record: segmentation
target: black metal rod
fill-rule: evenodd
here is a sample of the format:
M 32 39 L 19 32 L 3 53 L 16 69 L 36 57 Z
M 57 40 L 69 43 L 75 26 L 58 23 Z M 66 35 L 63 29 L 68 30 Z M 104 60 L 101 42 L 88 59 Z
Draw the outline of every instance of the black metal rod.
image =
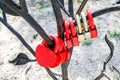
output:
M 63 23 L 63 19 L 60 8 L 59 3 L 59 1 L 57 0 L 51 0 L 51 2 L 55 16 L 57 24 L 58 30 L 60 30 L 60 34 L 57 35 L 60 35 L 61 38 L 64 38 L 64 30 Z
M 32 16 L 31 18 L 31 15 L 29 13 L 25 12 L 23 12 L 20 6 L 13 5 L 16 4 L 10 1 L 12 0 L 1 0 L 2 4 L 3 3 L 13 11 L 25 19 L 32 27 L 33 28 L 35 29 L 42 38 L 48 42 L 48 44 L 53 45 L 54 43 L 52 39 L 51 41 L 51 39 L 45 32 L 42 28 L 35 20 L 35 18 L 34 20 Z
M 35 57 L 35 53 L 34 50 L 30 47 L 29 43 L 28 45 L 27 43 L 19 33 L 13 28 L 12 27 L 12 26 L 7 23 L 5 19 L 2 19 L 0 16 L 0 21 L 14 34 L 21 42 Z M 48 73 L 54 80 L 58 80 L 54 75 L 49 68 L 45 68 Z M 30 62 L 33 62 L 37 60 L 35 60 L 30 60 Z M 5 16 L 5 13 L 4 14 Z
M 80 6 L 76 13 L 76 14 L 80 14 L 86 4 L 88 0 L 83 0 L 83 1 Z
M 93 13 L 93 17 L 96 17 L 103 14 L 110 12 L 115 11 L 119 11 L 120 10 L 120 6 L 115 6 L 117 7 L 112 8 L 114 7 L 111 8 L 102 10 L 97 12 L 95 13 Z M 64 69 L 63 73 L 67 73 L 67 70 L 65 70 L 66 65 L 63 64 L 63 71 Z M 63 77 L 67 79 L 63 79 L 65 80 L 69 79 L 66 77 L 68 77 L 68 73 L 66 76 Z M 31 19 L 32 18 L 27 18 L 27 19 Z M 102 11 L 104 12 L 102 13 L 101 11 Z M 30 14 L 29 17 L 31 17 Z M 24 17 L 26 16 L 21 16 Z M 21 14 L 20 12 L 19 14 Z M 4 1 L 5 1 L 6 0 L 4 0 Z M 111 11 L 111 10 L 112 10 L 113 11 Z M 27 16 L 28 16 L 28 15 L 27 14 Z M 28 20 L 28 21 L 29 21 L 30 20 Z M 61 23 L 61 25 L 62 25 L 62 24 Z M 25 19 L 25 20 L 26 20 L 26 19 Z
M 68 69 L 68 67 L 70 63 L 71 59 L 73 52 L 72 54 L 73 48 L 74 47 L 70 48 L 70 53 L 71 51 L 70 57 L 67 63 L 65 64 L 67 64 L 66 66 Z
M 120 5 L 115 5 L 113 6 L 112 4 L 112 6 L 99 10 L 96 11 L 92 13 L 93 17 L 94 18 L 102 15 L 108 13 L 116 11 L 120 11 Z
M 68 13 L 70 12 L 67 12 L 67 11 L 63 5 L 62 5 L 60 1 L 59 2 L 60 8 L 69 16 L 67 17 L 71 17 L 72 16 Z
M 64 63 L 61 65 L 62 71 L 62 80 L 69 80 L 68 77 L 68 68 L 67 63 L 68 62 Z
M 60 34 L 61 38 L 64 38 L 64 29 L 63 25 L 62 16 L 60 9 L 59 3 L 58 0 L 51 0 L 52 5 L 54 13 L 56 18 L 57 24 L 58 29 L 60 30 Z M 67 67 L 67 63 L 65 63 L 61 65 L 62 71 L 62 80 L 68 80 L 68 74 Z
M 104 77 L 104 76 L 103 72 L 102 74 L 98 76 L 95 80 L 99 80 Z
M 15 12 L 13 11 L 8 7 L 4 4 L 0 2 L 0 7 L 3 11 L 4 12 L 11 15 L 16 16 L 20 16 Z
M 4 11 L 2 11 L 3 18 L 5 22 L 7 22 L 7 18 L 6 15 Z
M 21 42 L 35 57 L 35 52 L 34 51 L 28 44 L 17 31 L 13 29 L 11 25 L 8 24 L 5 20 L 0 17 L 0 21 L 13 33 Z
M 25 14 L 28 14 L 28 10 L 26 5 L 26 1 L 24 0 L 19 0 L 22 12 Z
M 64 6 L 64 0 L 59 0 L 63 6 Z
M 58 80 L 54 75 L 50 69 L 49 68 L 45 68 L 48 73 L 54 80 Z
M 68 6 L 69 12 L 72 18 L 74 17 L 74 13 L 73 4 L 73 0 L 68 0 Z
M 95 18 L 102 15 L 112 12 L 120 11 L 120 5 L 116 5 L 108 7 L 107 7 L 103 9 L 99 10 L 96 11 L 92 13 L 93 18 Z M 75 21 L 74 25 L 76 26 L 77 25 Z M 82 21 L 81 18 L 80 21 Z M 87 19 L 87 16 L 86 17 Z
M 108 76 L 103 73 L 106 71 L 106 66 L 109 62 L 113 56 L 114 47 L 113 43 L 108 40 L 107 35 L 105 35 L 105 40 L 107 44 L 110 49 L 110 53 L 106 59 L 103 65 L 103 70 L 101 70 L 101 74 L 94 80 L 99 80 L 104 76 L 109 79 L 109 77 L 106 77 Z
M 54 43 L 50 37 L 49 39 L 49 37 L 38 23 L 34 20 L 32 16 L 28 14 L 28 15 L 22 17 L 36 30 L 43 39 L 47 41 L 49 45 L 53 45 Z

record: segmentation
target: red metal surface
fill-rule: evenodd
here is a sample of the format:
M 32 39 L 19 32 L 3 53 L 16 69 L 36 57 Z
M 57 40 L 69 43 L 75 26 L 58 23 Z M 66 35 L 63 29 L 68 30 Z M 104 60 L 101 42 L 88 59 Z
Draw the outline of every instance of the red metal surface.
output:
M 87 10 L 87 14 L 89 26 L 91 34 L 91 38 L 96 38 L 98 35 L 97 29 L 93 19 L 92 14 L 90 10 Z
M 48 45 L 48 44 L 44 39 L 41 44 L 37 46 L 36 51 L 36 59 L 40 66 L 45 67 L 54 68 L 61 64 L 65 62 L 69 59 L 70 54 L 70 50 L 68 49 L 67 48 L 64 43 L 62 39 L 59 37 L 50 36 L 50 38 L 54 41 L 54 45 L 52 46 Z
M 78 46 L 79 44 L 77 33 L 75 29 L 74 22 L 73 24 L 73 20 L 70 16 L 69 20 L 69 24 L 72 37 L 72 40 L 73 46 Z
M 95 29 L 96 28 L 94 22 L 91 11 L 89 10 L 87 10 L 87 14 L 89 25 L 90 29 Z
M 71 35 L 70 28 L 69 30 L 69 25 L 67 20 L 65 20 L 64 23 L 65 33 L 66 43 L 68 47 L 69 48 L 73 46 L 72 44 Z
M 49 48 L 46 48 L 46 47 L 42 45 L 38 45 L 36 49 L 36 59 L 40 66 L 45 67 L 50 67 L 50 65 L 54 65 L 55 61 L 56 63 L 57 57 L 53 51 L 49 50 Z

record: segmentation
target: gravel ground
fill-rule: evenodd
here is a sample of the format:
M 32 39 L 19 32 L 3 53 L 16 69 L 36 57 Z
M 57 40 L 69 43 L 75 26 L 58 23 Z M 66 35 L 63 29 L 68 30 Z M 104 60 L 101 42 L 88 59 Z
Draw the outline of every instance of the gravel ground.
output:
M 94 80 L 100 73 L 103 67 L 103 63 L 108 55 L 109 55 L 110 51 L 106 43 L 105 44 L 104 36 L 109 33 L 106 32 L 111 31 L 114 29 L 118 31 L 120 31 L 120 12 L 112 12 L 114 13 L 109 13 L 98 17 L 94 19 L 97 27 L 98 29 L 99 35 L 97 39 L 90 40 L 92 41 L 92 44 L 88 46 L 82 46 L 82 43 L 80 43 L 80 46 L 74 48 L 72 57 L 69 68 L 68 67 L 69 73 L 69 79 L 72 80 Z M 52 80 L 47 73 L 44 68 L 40 67 L 37 63 L 38 62 L 30 63 L 20 66 L 16 66 L 12 64 L 8 63 L 8 62 L 11 58 L 11 56 L 17 54 L 21 52 L 27 54 L 30 58 L 34 59 L 34 57 L 33 56 L 28 53 L 30 53 L 21 43 L 1 22 L 0 25 L 0 80 Z M 46 3 L 47 6 L 39 11 L 34 6 L 29 8 L 29 12 L 43 28 L 48 34 L 55 34 L 56 36 L 56 24 L 54 15 L 51 7 L 49 3 Z M 39 36 L 35 39 L 33 39 L 33 37 L 36 33 L 37 34 L 34 29 L 32 29 L 28 23 L 20 17 L 15 17 L 10 15 L 6 15 L 8 16 L 8 21 L 24 38 L 32 47 L 35 51 L 36 46 L 41 42 L 42 38 Z M 115 77 L 119 77 L 119 74 L 111 70 L 110 68 L 112 65 L 115 66 L 120 72 L 120 58 L 119 60 L 120 54 L 120 43 L 119 39 L 113 38 L 109 38 L 114 44 L 115 47 L 114 54 L 111 61 L 110 62 L 107 66 L 107 70 L 106 73 L 111 79 L 112 80 L 120 80 L 120 79 L 115 79 Z M 108 0 L 110 1 L 104 0 L 90 0 L 86 6 L 85 10 L 84 11 L 88 8 L 91 9 L 92 12 L 97 10 L 102 9 L 105 7 L 111 6 L 117 0 Z M 57 72 L 61 73 L 60 70 L 62 68 L 58 67 L 55 69 L 51 69 L 55 72 Z M 25 79 L 23 79 L 25 71 L 25 70 L 29 68 L 31 68 L 30 69 L 25 77 L 27 78 Z M 74 4 L 75 12 L 79 6 L 79 5 L 76 1 Z M 101 79 L 104 80 L 108 80 L 105 78 Z

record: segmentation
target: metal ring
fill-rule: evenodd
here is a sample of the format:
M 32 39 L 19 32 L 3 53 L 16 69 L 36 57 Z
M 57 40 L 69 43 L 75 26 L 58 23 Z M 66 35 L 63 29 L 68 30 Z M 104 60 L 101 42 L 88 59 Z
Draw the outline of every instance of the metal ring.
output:
M 88 21 L 90 29 L 95 29 L 96 27 L 94 23 L 93 17 L 91 11 L 89 10 L 87 10 L 87 13 Z
M 83 27 L 86 32 L 89 31 L 88 27 L 88 23 L 84 12 L 81 12 L 80 16 L 82 17 L 83 23 L 82 22 L 83 26 Z
M 89 26 L 91 34 L 91 38 L 96 38 L 98 35 L 97 29 L 93 19 L 92 14 L 90 10 L 87 10 L 87 14 Z
M 71 35 L 69 28 L 69 25 L 67 20 L 65 20 L 64 23 L 65 35 L 66 39 L 70 39 Z
M 69 25 L 72 37 L 76 36 L 77 35 L 75 27 L 73 21 L 73 20 L 70 16 L 69 21 Z
M 77 14 L 76 13 L 75 17 L 78 29 L 78 33 L 82 33 L 82 28 L 79 15 Z

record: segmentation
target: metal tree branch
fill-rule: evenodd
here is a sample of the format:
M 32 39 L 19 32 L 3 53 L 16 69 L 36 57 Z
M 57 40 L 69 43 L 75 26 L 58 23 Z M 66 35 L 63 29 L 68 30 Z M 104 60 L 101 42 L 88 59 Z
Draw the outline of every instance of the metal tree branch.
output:
M 113 5 L 115 6 L 111 5 L 113 6 L 107 7 L 103 9 L 98 10 L 92 13 L 93 18 L 95 18 L 102 15 L 112 12 L 120 11 L 120 5 Z M 75 21 L 74 25 L 75 23 L 75 27 L 77 25 Z M 80 21 L 82 22 L 81 18 Z M 87 19 L 87 16 L 86 17 Z
M 68 9 L 71 17 L 73 18 L 74 17 L 74 13 L 73 4 L 73 0 L 68 0 Z
M 0 21 L 13 33 L 21 42 L 21 44 L 22 42 L 24 46 L 35 56 L 34 52 L 35 53 L 34 51 L 27 43 L 18 32 L 13 29 L 6 21 L 3 21 L 5 20 L 0 17 Z M 45 68 L 48 73 L 54 80 L 59 80 L 57 79 L 56 78 L 50 70 L 49 68 Z
M 26 45 L 29 45 L 25 41 L 23 41 L 24 40 L 20 34 L 18 35 L 17 33 L 15 33 L 16 36 L 19 37 L 20 40 L 22 40 L 21 42 L 26 46 Z M 49 75 L 54 79 L 54 78 L 56 78 L 50 70 L 49 68 L 45 68 Z M 31 16 L 26 16 L 29 17 L 27 20 L 31 20 L 32 17 Z M 1 23 L 2 21 L 4 22 L 1 17 Z M 15 30 L 13 30 L 11 32 L 14 32 Z M 34 55 L 34 52 L 31 52 Z M 28 15 L 26 13 L 23 14 Z M 40 28 L 39 30 L 41 30 Z M 21 12 L 21 11 L 20 11 Z M 33 20 L 34 21 L 34 20 Z M 36 22 L 35 22 L 36 23 Z M 8 24 L 9 25 L 9 24 Z M 33 24 L 34 25 L 34 24 Z M 8 26 L 9 27 L 9 26 Z M 12 28 L 12 27 L 11 27 Z M 17 32 L 17 31 L 16 32 Z M 44 34 L 43 34 L 44 35 Z M 28 48 L 28 47 L 27 47 Z M 30 51 L 31 51 L 31 50 Z M 57 79 L 56 80 L 57 80 Z
M 101 74 L 94 80 L 100 80 L 103 76 L 104 78 L 104 76 L 110 80 L 107 76 L 107 75 L 104 74 L 104 73 L 106 70 L 106 66 L 109 62 L 113 56 L 114 46 L 112 42 L 111 43 L 107 37 L 107 34 L 105 37 L 105 40 L 107 44 L 110 49 L 110 53 L 106 59 L 103 65 L 103 71 L 102 69 Z
M 63 5 L 62 5 L 60 1 L 59 2 L 60 8 L 70 17 L 69 11 L 68 13 L 67 11 Z
M 54 13 L 56 18 L 57 26 L 60 31 L 60 34 L 61 38 L 64 38 L 64 30 L 63 23 L 62 18 L 63 20 L 62 15 L 60 10 L 60 6 L 58 6 L 59 4 L 58 0 L 51 0 L 52 5 Z M 67 63 L 63 63 L 61 66 L 62 70 L 62 79 L 64 80 L 68 80 L 68 76 Z
M 52 78 L 55 80 L 60 80 L 56 78 L 56 77 L 49 68 L 45 68 L 48 73 L 51 77 Z
M 59 0 L 62 5 L 64 6 L 64 0 Z
M 60 34 L 57 34 L 62 38 L 64 38 L 64 33 L 63 20 L 62 14 L 60 9 L 59 2 L 58 0 L 51 0 L 52 7 L 54 12 L 57 24 L 57 28 L 60 30 Z
M 108 80 L 112 80 L 105 74 L 104 75 Z
M 15 3 L 14 4 L 12 0 L 0 0 L 1 3 L 3 3 L 8 6 L 7 7 L 9 7 L 13 11 L 22 17 L 37 31 L 39 35 L 51 45 L 53 44 L 53 41 L 49 37 L 42 28 L 33 18 L 27 11 L 23 12 L 24 10 L 23 11 L 21 6 L 19 6 L 17 4 L 15 5 Z M 22 5 L 22 2 L 21 2 L 21 5 Z M 25 9 L 26 9 L 26 6 Z M 24 3 L 25 4 L 25 3 Z M 16 5 L 17 5 L 17 6 Z
M 9 14 L 15 13 L 13 14 L 15 15 L 16 14 L 18 16 L 22 16 L 35 30 L 38 29 L 38 31 L 37 32 L 41 35 L 43 35 L 43 39 L 44 39 L 50 43 L 51 44 L 53 44 L 52 40 L 47 36 L 45 36 L 47 35 L 43 33 L 45 33 L 44 30 L 41 30 L 41 28 L 36 28 L 39 27 L 41 27 L 28 13 L 26 5 L 25 0 L 19 0 L 21 1 L 20 6 L 17 5 L 12 2 L 12 0 L 0 0 L 0 3 L 4 4 L 2 3 L 4 3 L 6 7 L 2 9 L 3 11 L 7 9 L 7 6 L 11 11 L 14 11 Z M 116 5 L 118 6 L 113 7 L 115 6 L 113 6 L 109 8 L 107 8 L 103 10 L 97 11 L 93 13 L 93 17 L 96 17 L 109 12 L 118 11 L 120 10 L 120 6 Z M 62 80 L 68 80 L 67 68 L 70 61 L 70 60 L 66 63 L 61 65 L 63 66 L 62 69 L 63 72 L 61 73 L 65 74 L 63 76 L 64 79 Z M 46 68 L 46 70 L 49 74 L 54 80 L 57 80 L 57 78 L 55 78 L 54 74 L 51 72 L 49 68 Z M 56 4 L 55 5 L 55 0 L 51 0 L 54 6 L 57 6 L 58 9 L 57 11 L 57 9 L 53 9 L 57 12 L 54 13 L 59 14 L 59 8 L 57 5 L 58 5 L 58 3 Z M 109 56 L 104 64 L 105 66 L 107 63 L 107 61 L 108 63 L 111 57 Z M 56 27 L 62 26 L 61 21 L 59 23 L 58 19 L 57 22 L 59 26 Z M 55 15 L 61 18 L 59 19 L 63 18 L 59 16 L 59 15 Z M 42 31 L 44 32 L 40 33 L 40 31 Z M 1 17 L 0 19 L 3 20 Z M 57 3 L 58 0 L 56 0 Z M 10 12 L 6 11 L 7 12 L 9 13 Z M 106 76 L 105 73 L 104 76 Z M 60 28 L 63 29 L 62 27 Z M 36 25 L 37 27 L 35 27 Z M 4 20 L 5 22 L 5 19 Z M 31 20 L 33 21 L 30 21 Z
M 69 59 L 67 63 L 65 64 L 67 64 L 66 66 L 68 69 L 68 67 L 70 63 L 73 52 L 72 53 L 73 49 L 73 46 L 71 49 L 70 47 L 71 54 Z
M 118 11 L 120 11 L 120 5 L 115 5 L 113 6 L 112 4 L 112 6 L 104 8 L 105 9 L 98 10 L 94 12 L 92 13 L 94 14 L 92 14 L 94 18 L 107 13 Z
M 112 66 L 115 71 L 119 74 L 119 78 L 120 77 L 120 73 L 118 69 L 114 66 Z
M 6 23 L 7 21 L 6 13 L 4 12 L 2 12 L 3 18 Z
M 19 0 L 21 8 L 21 12 L 23 12 L 23 14 L 28 14 L 28 10 L 26 5 L 26 1 L 24 0 Z
M 13 28 L 12 27 L 12 26 L 7 23 L 7 19 L 5 13 L 3 11 L 3 20 L 0 16 L 0 20 L 13 34 L 22 42 L 20 43 L 24 43 L 23 44 L 35 57 L 35 53 L 34 50 L 30 47 L 29 43 L 28 45 L 27 43 L 19 33 Z M 48 73 L 54 80 L 58 80 L 54 75 L 50 69 L 49 68 L 45 68 Z M 30 60 L 33 61 L 37 61 L 35 60 Z
M 0 21 L 12 32 L 16 37 L 17 35 L 17 37 L 26 48 L 35 56 L 34 54 L 35 52 L 34 51 L 27 43 L 18 32 L 13 29 L 11 25 L 8 24 L 5 20 L 0 17 Z
M 0 8 L 4 11 L 2 12 L 7 12 L 5 13 L 9 14 L 16 16 L 20 16 L 15 12 L 13 11 L 8 7 L 4 4 L 0 2 Z
M 88 0 L 83 0 L 83 1 L 80 6 L 76 13 L 76 14 L 80 14 L 86 4 Z

